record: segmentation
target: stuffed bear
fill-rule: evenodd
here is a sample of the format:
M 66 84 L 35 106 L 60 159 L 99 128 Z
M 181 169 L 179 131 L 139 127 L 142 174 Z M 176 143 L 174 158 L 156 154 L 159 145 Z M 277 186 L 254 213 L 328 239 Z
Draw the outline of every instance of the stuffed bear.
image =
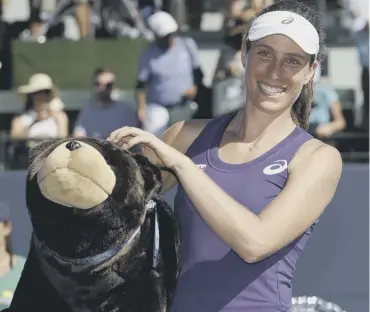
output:
M 174 292 L 179 271 L 179 236 L 178 225 L 170 207 L 158 197 L 161 187 L 161 170 L 142 155 L 133 153 L 107 141 L 87 138 L 43 142 L 30 151 L 28 173 L 26 187 L 26 201 L 33 228 L 30 250 L 24 269 L 8 311 L 67 312 L 71 311 L 88 312 L 160 312 L 167 311 Z

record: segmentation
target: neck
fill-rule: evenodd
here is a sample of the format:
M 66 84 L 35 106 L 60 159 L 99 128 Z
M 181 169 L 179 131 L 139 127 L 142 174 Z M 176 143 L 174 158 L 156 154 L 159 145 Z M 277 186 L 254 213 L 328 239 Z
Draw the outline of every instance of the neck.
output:
M 286 137 L 295 127 L 296 125 L 293 121 L 290 115 L 290 110 L 285 111 L 282 113 L 274 115 L 263 112 L 249 104 L 248 103 L 235 119 L 234 127 L 236 134 L 240 140 L 246 143 L 253 143 L 262 139 L 273 140 Z
M 173 45 L 175 41 L 175 37 L 173 35 L 169 40 L 169 45 L 170 47 L 173 46 Z
M 107 101 L 104 101 L 98 98 L 95 98 L 95 105 L 99 107 L 104 107 L 108 106 L 111 102 Z

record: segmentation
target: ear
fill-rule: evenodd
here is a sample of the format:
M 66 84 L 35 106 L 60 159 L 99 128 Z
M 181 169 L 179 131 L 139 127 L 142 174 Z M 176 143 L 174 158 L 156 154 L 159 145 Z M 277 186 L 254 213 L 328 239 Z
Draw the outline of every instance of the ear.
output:
M 246 62 L 247 64 L 246 59 L 247 59 L 246 44 L 244 40 L 243 41 L 242 46 L 241 61 L 244 69 L 246 69 Z
M 66 140 L 46 140 L 41 143 L 30 149 L 29 153 L 28 162 L 28 166 L 30 171 L 29 173 L 31 179 L 36 172 L 41 168 L 43 162 L 41 161 L 43 160 L 48 156 L 49 152 L 53 147 L 58 145 L 62 143 L 62 142 Z
M 159 168 L 153 164 L 144 156 L 140 154 L 134 154 L 133 156 L 136 161 L 140 167 L 141 173 L 145 182 L 145 189 L 147 196 L 147 200 L 151 199 L 154 195 L 159 193 L 161 189 L 162 185 L 162 181 L 161 172 Z
M 309 71 L 305 78 L 305 80 L 304 84 L 306 84 L 310 82 L 313 78 L 315 74 L 316 68 L 318 67 L 319 63 L 316 61 L 314 61 L 314 62 L 310 68 L 309 67 Z
M 244 69 L 246 69 L 247 65 L 248 52 L 248 48 L 247 43 L 249 42 L 248 39 L 248 29 L 247 29 L 244 34 L 242 40 L 242 45 L 241 49 L 242 53 L 241 54 L 241 58 L 242 64 Z

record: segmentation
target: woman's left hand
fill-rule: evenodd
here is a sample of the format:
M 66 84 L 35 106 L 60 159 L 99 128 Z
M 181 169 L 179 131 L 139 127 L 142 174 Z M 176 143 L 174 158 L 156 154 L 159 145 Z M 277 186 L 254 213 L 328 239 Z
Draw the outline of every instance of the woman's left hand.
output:
M 174 170 L 176 166 L 185 161 L 190 159 L 174 148 L 170 146 L 153 134 L 145 131 L 138 128 L 132 127 L 124 127 L 116 130 L 111 133 L 107 140 L 117 144 L 127 149 L 131 148 L 138 144 L 141 144 L 151 149 L 162 162 L 164 166 Z

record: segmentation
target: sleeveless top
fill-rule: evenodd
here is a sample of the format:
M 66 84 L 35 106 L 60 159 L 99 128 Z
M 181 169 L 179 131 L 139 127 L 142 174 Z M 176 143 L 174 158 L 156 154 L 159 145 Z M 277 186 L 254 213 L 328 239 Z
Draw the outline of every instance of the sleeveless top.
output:
M 241 259 L 230 247 L 223 242 L 203 220 L 190 201 L 181 186 L 179 185 L 174 204 L 175 212 L 180 224 L 181 238 L 180 260 L 182 266 L 176 291 L 170 312 L 267 312 L 288 311 L 291 305 L 291 284 L 297 262 L 316 222 L 302 235 L 289 245 L 264 260 L 250 264 Z M 185 154 L 220 187 L 230 196 L 256 214 L 260 213 L 281 191 L 288 178 L 288 172 L 287 167 L 297 151 L 305 142 L 313 137 L 298 126 L 283 140 L 264 154 L 246 163 L 240 164 L 229 164 L 222 161 L 219 157 L 219 145 L 225 130 L 235 114 L 218 117 L 209 122 Z
M 36 115 L 34 111 L 29 111 L 20 116 L 21 123 L 25 126 L 31 126 L 28 133 L 29 138 L 58 138 L 58 127 L 57 123 L 53 117 L 50 117 L 46 119 L 35 122 L 36 118 Z

